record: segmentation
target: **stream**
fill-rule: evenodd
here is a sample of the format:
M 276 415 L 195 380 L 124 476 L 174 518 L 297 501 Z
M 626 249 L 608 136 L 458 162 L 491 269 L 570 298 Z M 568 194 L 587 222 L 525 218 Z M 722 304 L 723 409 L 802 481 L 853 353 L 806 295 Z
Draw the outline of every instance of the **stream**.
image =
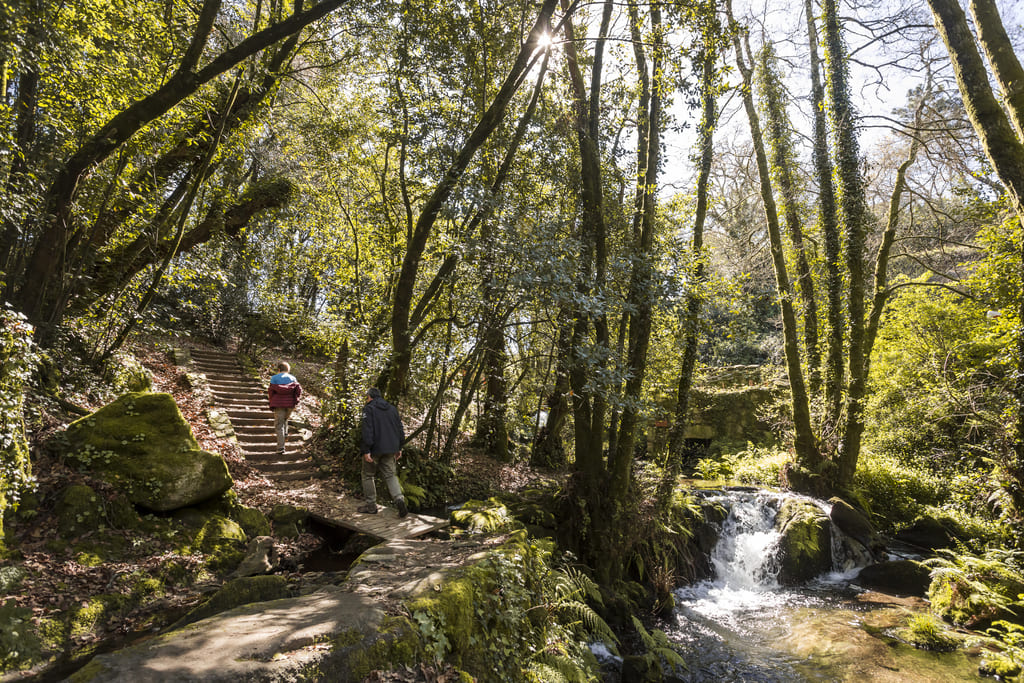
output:
M 689 668 L 675 680 L 701 683 L 859 681 L 939 682 L 988 680 L 977 674 L 977 659 L 963 651 L 940 653 L 921 651 L 902 642 L 891 634 L 906 623 L 908 615 L 928 610 L 922 599 L 894 597 L 862 590 L 852 582 L 858 569 L 828 574 L 797 588 L 781 587 L 777 580 L 777 569 L 772 560 L 779 535 L 773 527 L 779 503 L 787 494 L 766 491 L 728 490 L 716 493 L 709 499 L 722 504 L 729 512 L 711 557 L 715 578 L 676 590 L 675 620 L 665 627 L 670 639 L 679 646 Z

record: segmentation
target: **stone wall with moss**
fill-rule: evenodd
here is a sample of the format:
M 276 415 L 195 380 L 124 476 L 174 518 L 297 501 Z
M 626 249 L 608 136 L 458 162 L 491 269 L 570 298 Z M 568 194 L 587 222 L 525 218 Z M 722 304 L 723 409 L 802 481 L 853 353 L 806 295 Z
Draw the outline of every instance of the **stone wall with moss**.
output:
M 7 510 L 16 508 L 21 495 L 32 483 L 29 452 L 24 423 L 24 394 L 25 386 L 38 361 L 38 357 L 31 339 L 32 329 L 21 315 L 9 309 L 0 309 L 0 548 L 3 548 L 3 517 Z

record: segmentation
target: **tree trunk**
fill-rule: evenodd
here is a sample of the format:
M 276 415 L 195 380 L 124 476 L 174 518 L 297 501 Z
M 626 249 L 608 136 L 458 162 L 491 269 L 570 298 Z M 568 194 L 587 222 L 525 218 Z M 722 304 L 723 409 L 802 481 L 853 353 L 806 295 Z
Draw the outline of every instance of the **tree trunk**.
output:
M 837 463 L 836 482 L 841 488 L 851 485 L 859 456 L 863 427 L 866 384 L 864 344 L 865 340 L 865 279 L 864 252 L 869 216 L 860 166 L 859 147 L 855 127 L 855 114 L 850 99 L 846 58 L 835 0 L 824 0 L 824 37 L 827 54 L 827 81 L 830 97 L 830 112 L 835 139 L 840 210 L 845 229 L 845 258 L 848 282 L 847 305 L 849 311 L 847 360 L 848 376 L 845 425 Z
M 810 394 L 817 394 L 820 389 L 820 353 L 819 349 L 817 304 L 814 284 L 804 243 L 802 226 L 797 201 L 796 183 L 792 170 L 793 154 L 789 121 L 786 114 L 783 88 L 778 73 L 774 50 L 770 43 L 761 48 L 759 70 L 761 76 L 763 105 L 766 114 L 768 144 L 771 156 L 770 163 L 782 200 L 786 227 L 795 257 L 797 276 L 796 282 L 801 296 L 804 327 L 804 349 Z
M 714 154 L 713 137 L 718 115 L 715 96 L 715 64 L 718 52 L 706 46 L 702 64 L 701 92 L 702 116 L 699 130 L 701 155 L 696 192 L 696 204 L 691 244 L 691 252 L 693 263 L 691 280 L 688 284 L 685 317 L 683 323 L 684 338 L 676 396 L 676 405 L 673 422 L 669 436 L 668 458 L 666 478 L 674 482 L 677 473 L 694 464 L 686 461 L 685 432 L 689 418 L 689 401 L 695 369 L 699 340 L 699 318 L 702 305 L 702 288 L 706 278 L 703 248 L 703 231 L 708 209 L 708 186 Z
M 610 490 L 613 500 L 624 500 L 630 483 L 639 407 L 641 402 L 651 332 L 653 273 L 651 258 L 654 236 L 658 174 L 660 161 L 662 92 L 668 89 L 662 78 L 664 39 L 662 34 L 661 11 L 653 2 L 650 8 L 652 43 L 651 75 L 647 75 L 647 66 L 641 41 L 634 41 L 634 49 L 643 89 L 649 93 L 649 106 L 638 114 L 646 119 L 639 131 L 638 148 L 646 148 L 646 166 L 637 170 L 638 185 L 635 212 L 640 224 L 639 241 L 633 255 L 633 268 L 626 304 L 630 307 L 628 348 L 626 367 L 625 403 L 619 427 L 616 451 L 610 453 Z M 631 24 L 637 24 L 635 5 L 630 5 Z
M 146 125 L 162 116 L 205 84 L 260 51 L 297 32 L 343 5 L 348 0 L 323 0 L 307 10 L 297 12 L 288 18 L 254 34 L 218 55 L 202 68 L 196 69 L 220 7 L 220 0 L 205 0 L 192 40 L 176 71 L 153 93 L 133 103 L 113 117 L 86 141 L 62 165 L 48 191 L 44 202 L 45 224 L 26 265 L 17 299 L 20 308 L 34 324 L 50 327 L 62 321 L 67 300 L 64 277 L 69 265 L 66 261 L 65 251 L 73 234 L 74 205 L 81 179 Z
M 825 101 L 818 54 L 818 37 L 814 17 L 814 6 L 811 0 L 805 0 L 805 7 L 810 55 L 811 101 L 814 120 L 813 147 L 813 160 L 818 189 L 818 209 L 824 247 L 828 329 L 826 339 L 824 382 L 825 405 L 821 425 L 825 433 L 833 430 L 839 420 L 844 372 L 843 354 L 845 319 L 842 304 L 842 275 L 840 269 L 840 245 L 838 216 L 832 166 L 828 149 Z
M 966 16 L 956 0 L 928 0 L 936 25 L 949 53 L 957 82 L 967 113 L 999 178 L 1004 185 L 1019 220 L 1024 224 L 1024 144 L 992 91 L 982 59 L 966 21 Z M 1010 490 L 1018 509 L 1024 509 L 1024 334 L 1017 330 L 1017 371 L 1013 390 L 1016 418 L 1014 441 L 1014 457 L 1009 469 L 1012 480 Z M 987 52 L 1001 52 L 1011 49 L 1009 45 L 996 43 L 1000 26 L 988 25 L 979 30 L 988 42 Z M 975 17 L 989 25 L 998 22 L 998 16 L 988 12 L 978 12 Z M 1018 321 L 1024 321 L 1024 297 L 1020 297 L 1018 305 Z M 1008 97 L 1015 92 L 1010 83 L 1003 86 Z M 1021 269 L 1024 273 L 1024 245 L 1020 246 Z
M 545 0 L 525 42 L 501 88 L 460 150 L 446 172 L 422 207 L 407 244 L 396 285 L 391 318 L 392 350 L 386 387 L 381 387 L 390 396 L 402 396 L 405 392 L 412 351 L 411 344 L 410 319 L 418 272 L 423 253 L 440 211 L 458 183 L 476 152 L 504 119 L 512 99 L 534 61 L 534 55 L 541 35 L 550 29 L 550 19 L 558 0 Z
M 778 214 L 771 185 L 770 173 L 759 120 L 752 93 L 752 71 L 747 65 L 740 36 L 736 34 L 733 38 L 737 64 L 744 83 L 742 96 L 749 123 L 758 170 L 761 197 L 764 209 L 783 324 L 784 347 L 787 371 L 790 385 L 794 428 L 794 447 L 798 464 L 814 473 L 820 471 L 821 459 L 816 446 L 811 426 L 809 402 L 800 361 L 799 338 L 792 302 L 792 295 L 785 261 Z M 731 0 L 727 0 L 727 7 L 731 21 Z

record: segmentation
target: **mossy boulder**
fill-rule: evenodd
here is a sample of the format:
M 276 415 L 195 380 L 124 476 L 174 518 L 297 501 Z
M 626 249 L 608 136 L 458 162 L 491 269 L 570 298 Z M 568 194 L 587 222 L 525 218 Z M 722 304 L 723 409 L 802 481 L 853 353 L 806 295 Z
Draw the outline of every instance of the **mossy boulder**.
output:
M 191 540 L 181 552 L 200 551 L 206 555 L 206 567 L 215 572 L 228 573 L 237 567 L 244 557 L 246 540 L 245 532 L 235 521 L 220 515 L 206 515 L 200 527 L 199 523 L 203 518 L 203 514 L 193 508 L 187 524 L 193 528 Z
M 266 575 L 239 578 L 228 581 L 207 600 L 191 610 L 171 628 L 176 629 L 242 605 L 287 597 L 293 592 L 286 578 L 278 575 Z
M 202 502 L 226 492 L 233 484 L 222 456 L 200 450 L 187 422 L 170 395 L 162 393 L 129 393 L 69 426 L 65 434 L 68 447 L 65 455 L 68 461 L 122 490 L 133 503 L 157 512 L 170 511 Z
M 798 498 L 788 498 L 782 503 L 775 522 L 775 527 L 781 534 L 778 545 L 779 581 L 784 585 L 796 585 L 807 581 L 831 569 L 831 522 L 822 509 L 809 500 Z
M 926 593 L 931 582 L 929 569 L 917 562 L 910 560 L 896 560 L 876 563 L 860 569 L 855 582 L 862 587 L 897 595 L 908 595 L 923 597 Z
M 302 527 L 305 523 L 309 516 L 309 512 L 305 509 L 283 504 L 279 504 L 274 506 L 269 516 L 272 521 L 274 534 L 283 538 L 293 538 L 299 536 Z

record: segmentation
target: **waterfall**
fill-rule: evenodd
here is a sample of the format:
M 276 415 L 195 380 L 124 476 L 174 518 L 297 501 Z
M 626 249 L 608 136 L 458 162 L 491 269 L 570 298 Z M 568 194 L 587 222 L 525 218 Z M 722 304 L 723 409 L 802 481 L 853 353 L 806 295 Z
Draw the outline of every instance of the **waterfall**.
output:
M 718 587 L 748 591 L 769 590 L 777 587 L 777 565 L 774 560 L 775 549 L 780 535 L 774 526 L 782 495 L 760 491 L 756 492 L 736 492 L 730 494 L 728 518 L 723 522 L 719 540 L 710 557 Z

